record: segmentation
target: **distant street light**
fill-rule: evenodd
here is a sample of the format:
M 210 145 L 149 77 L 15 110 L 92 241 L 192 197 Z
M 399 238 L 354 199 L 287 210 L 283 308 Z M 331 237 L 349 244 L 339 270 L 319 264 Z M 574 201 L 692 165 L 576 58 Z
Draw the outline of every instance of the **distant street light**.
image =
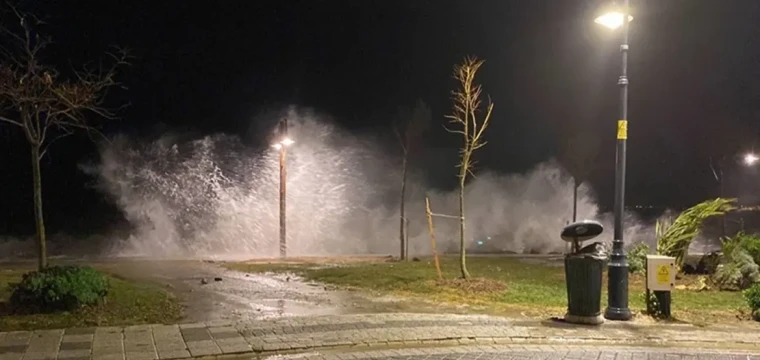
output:
M 632 314 L 628 306 L 628 279 L 629 273 L 627 260 L 624 247 L 623 232 L 623 221 L 625 186 L 628 98 L 628 79 L 627 75 L 628 55 L 629 24 L 632 19 L 629 9 L 631 0 L 622 0 L 622 7 L 606 13 L 596 18 L 595 22 L 614 30 L 622 26 L 622 42 L 620 48 L 622 61 L 621 72 L 618 81 L 620 88 L 620 113 L 617 123 L 617 136 L 615 178 L 614 216 L 614 230 L 612 248 L 608 265 L 608 305 L 604 313 L 605 318 L 612 320 L 631 320 Z
M 279 123 L 278 136 L 278 141 L 271 146 L 279 151 L 280 190 L 279 207 L 280 212 L 279 217 L 280 238 L 279 239 L 279 251 L 281 259 L 287 257 L 286 227 L 286 180 L 287 176 L 286 165 L 286 156 L 287 148 L 295 142 L 287 136 L 287 118 L 283 118 Z
M 746 166 L 751 166 L 755 165 L 759 160 L 760 162 L 760 157 L 757 155 L 753 153 L 748 153 L 744 155 L 743 161 Z

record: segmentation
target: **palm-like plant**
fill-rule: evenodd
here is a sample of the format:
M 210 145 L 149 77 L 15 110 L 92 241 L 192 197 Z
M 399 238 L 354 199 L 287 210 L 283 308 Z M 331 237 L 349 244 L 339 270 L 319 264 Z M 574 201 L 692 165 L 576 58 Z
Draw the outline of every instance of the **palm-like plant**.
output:
M 723 216 L 728 212 L 736 209 L 735 205 L 736 199 L 715 198 L 717 199 L 708 200 L 693 206 L 680 214 L 672 222 L 668 219 L 662 221 L 658 220 L 656 224 L 657 254 L 675 257 L 677 270 L 681 270 L 684 260 L 688 252 L 689 247 L 694 238 L 698 235 L 704 221 L 713 216 Z

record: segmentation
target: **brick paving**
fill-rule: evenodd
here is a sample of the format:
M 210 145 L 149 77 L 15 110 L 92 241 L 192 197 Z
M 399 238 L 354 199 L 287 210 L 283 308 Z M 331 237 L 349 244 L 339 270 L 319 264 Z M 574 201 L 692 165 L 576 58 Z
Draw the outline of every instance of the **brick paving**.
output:
M 682 349 L 667 349 L 632 347 L 586 346 L 518 345 L 494 345 L 490 346 L 466 346 L 454 348 L 424 348 L 332 353 L 310 353 L 288 356 L 272 356 L 264 360 L 335 360 L 358 359 L 410 360 L 543 360 L 584 360 L 588 359 L 609 360 L 629 360 L 646 359 L 671 360 L 702 359 L 707 360 L 760 359 L 760 353 L 753 354 L 748 352 L 730 351 Z
M 345 351 L 367 350 L 379 347 L 401 347 L 414 348 L 475 345 L 484 346 L 514 346 L 500 349 L 505 357 L 494 357 L 497 352 L 474 352 L 466 358 L 492 358 L 537 358 L 529 351 L 518 347 L 522 344 L 537 343 L 562 345 L 637 344 L 676 347 L 692 347 L 757 348 L 760 354 L 760 331 L 706 330 L 688 326 L 649 326 L 626 323 L 607 324 L 600 327 L 589 327 L 531 321 L 517 321 L 496 317 L 468 315 L 404 314 L 388 314 L 320 316 L 244 322 L 218 321 L 173 325 L 151 325 L 120 327 L 77 328 L 73 329 L 7 332 L 0 333 L 0 360 L 136 360 L 177 359 L 193 357 L 256 356 L 272 353 L 322 351 L 339 348 Z M 618 352 L 591 350 L 590 358 L 618 358 Z M 538 353 L 570 359 L 573 354 L 564 354 L 562 349 L 551 352 L 539 349 Z M 431 354 L 410 354 L 399 355 L 406 359 L 421 359 Z M 673 358 L 703 358 L 697 352 Z M 451 354 L 435 354 L 446 359 L 453 358 Z M 386 358 L 397 358 L 395 356 L 377 355 Z M 664 356 L 670 353 L 655 353 Z

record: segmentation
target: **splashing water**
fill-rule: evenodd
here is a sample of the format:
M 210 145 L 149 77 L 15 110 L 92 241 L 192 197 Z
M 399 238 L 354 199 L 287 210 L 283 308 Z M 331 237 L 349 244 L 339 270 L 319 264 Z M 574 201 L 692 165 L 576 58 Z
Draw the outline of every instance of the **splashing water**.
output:
M 217 256 L 264 257 L 278 254 L 279 228 L 279 160 L 277 151 L 246 148 L 235 136 L 215 135 L 187 142 L 176 136 L 166 136 L 154 141 L 139 141 L 121 136 L 102 148 L 101 161 L 95 170 L 100 182 L 100 189 L 112 198 L 135 228 L 131 235 L 115 244 L 110 255 L 165 257 L 200 257 Z M 297 143 L 287 150 L 287 242 L 289 255 L 396 254 L 398 250 L 398 159 L 389 156 L 374 142 L 348 134 L 310 114 L 290 112 L 290 130 Z M 482 172 L 466 186 L 467 239 L 470 244 L 487 235 L 492 250 L 541 253 L 564 250 L 564 244 L 557 236 L 569 217 L 572 206 L 572 181 L 554 161 L 539 165 L 528 174 L 503 176 Z M 459 206 L 456 192 L 427 191 L 422 182 L 409 180 L 407 210 L 411 255 L 431 253 L 423 198 L 428 195 L 435 213 L 455 215 Z M 452 250 L 458 247 L 458 225 L 455 219 L 435 218 L 435 227 L 440 250 Z M 585 184 L 579 190 L 578 218 L 597 218 L 610 225 L 609 216 L 599 213 Z M 630 218 L 627 239 L 639 232 Z M 605 240 L 611 239 L 611 231 L 606 231 Z

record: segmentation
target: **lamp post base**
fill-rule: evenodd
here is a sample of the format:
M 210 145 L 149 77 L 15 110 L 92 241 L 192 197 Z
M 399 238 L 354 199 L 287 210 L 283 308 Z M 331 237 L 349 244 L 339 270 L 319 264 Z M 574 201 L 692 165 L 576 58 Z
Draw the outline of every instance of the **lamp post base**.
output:
M 607 307 L 605 310 L 604 317 L 609 320 L 618 321 L 627 321 L 631 319 L 632 315 L 631 311 L 627 308 L 623 308 Z

